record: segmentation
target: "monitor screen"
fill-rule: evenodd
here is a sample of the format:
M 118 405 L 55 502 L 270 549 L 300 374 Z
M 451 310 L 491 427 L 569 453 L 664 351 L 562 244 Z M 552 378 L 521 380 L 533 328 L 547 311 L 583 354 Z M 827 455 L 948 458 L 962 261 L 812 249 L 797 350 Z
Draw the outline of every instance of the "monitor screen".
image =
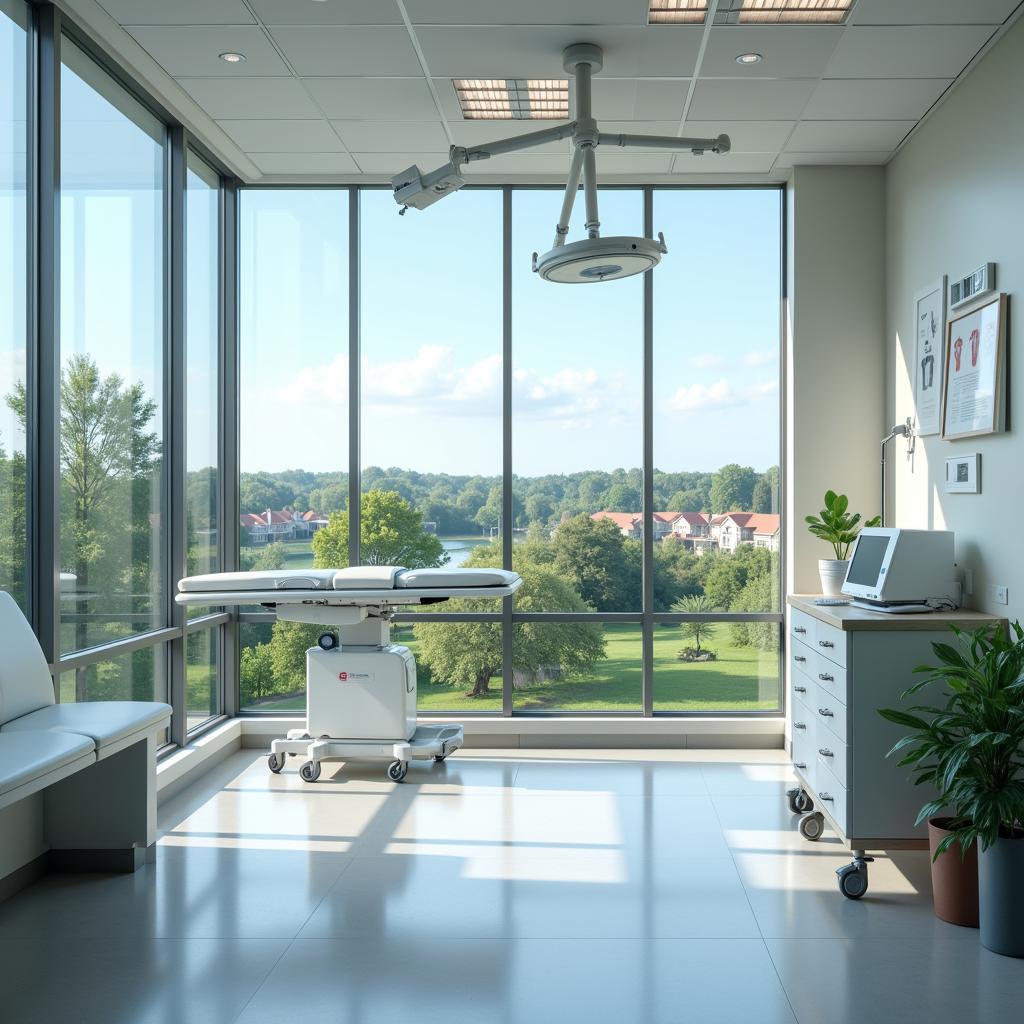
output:
M 846 583 L 860 586 L 875 587 L 879 584 L 879 573 L 891 538 L 889 536 L 861 535 L 858 539 L 855 552 L 847 574 Z

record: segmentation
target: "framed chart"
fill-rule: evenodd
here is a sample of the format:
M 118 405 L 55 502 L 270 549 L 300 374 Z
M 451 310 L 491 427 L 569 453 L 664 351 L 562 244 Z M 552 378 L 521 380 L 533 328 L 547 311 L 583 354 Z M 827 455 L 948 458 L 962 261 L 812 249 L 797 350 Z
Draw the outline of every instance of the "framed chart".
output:
M 953 439 L 992 433 L 1003 429 L 1005 414 L 1005 343 L 1007 296 L 1002 293 L 981 305 L 950 319 L 946 331 L 942 427 L 942 438 Z
M 940 433 L 944 373 L 945 311 L 947 279 L 945 275 L 915 295 L 914 306 L 915 331 L 913 373 L 916 434 L 922 436 Z

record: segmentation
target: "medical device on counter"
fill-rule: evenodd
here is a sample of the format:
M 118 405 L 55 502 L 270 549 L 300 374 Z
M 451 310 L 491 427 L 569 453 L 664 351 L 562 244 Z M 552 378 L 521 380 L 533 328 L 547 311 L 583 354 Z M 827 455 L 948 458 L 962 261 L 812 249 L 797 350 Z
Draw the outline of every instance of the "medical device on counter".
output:
M 854 597 L 854 606 L 887 613 L 929 612 L 940 608 L 953 609 L 959 606 L 954 559 L 954 534 L 950 531 L 875 527 L 861 529 L 854 547 L 841 593 Z
M 307 783 L 318 780 L 324 760 L 388 759 L 388 778 L 398 783 L 405 777 L 410 759 L 442 761 L 463 743 L 462 724 L 416 725 L 417 689 L 415 660 L 407 647 L 391 644 L 390 626 L 395 607 L 413 604 L 434 604 L 455 597 L 494 599 L 512 595 L 523 582 L 516 573 L 497 569 L 456 568 L 408 569 L 390 566 L 363 566 L 337 569 L 281 570 L 208 574 L 181 579 L 176 603 L 233 606 L 259 604 L 276 611 L 281 620 L 337 627 L 320 635 L 317 646 L 307 650 L 307 728 L 288 731 L 287 738 L 273 740 L 267 764 L 274 773 L 282 771 L 286 755 L 307 755 L 299 774 Z

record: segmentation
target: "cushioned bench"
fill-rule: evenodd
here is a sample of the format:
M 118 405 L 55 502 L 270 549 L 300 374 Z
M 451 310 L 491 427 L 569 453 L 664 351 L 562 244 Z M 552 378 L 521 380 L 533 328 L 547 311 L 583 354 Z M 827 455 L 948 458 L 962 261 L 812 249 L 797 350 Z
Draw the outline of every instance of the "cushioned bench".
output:
M 44 789 L 44 830 L 52 865 L 78 869 L 133 870 L 154 854 L 156 803 L 155 759 L 157 737 L 170 721 L 171 707 L 165 703 L 120 701 L 67 704 L 56 704 L 49 669 L 35 635 L 11 595 L 0 592 L 0 809 Z

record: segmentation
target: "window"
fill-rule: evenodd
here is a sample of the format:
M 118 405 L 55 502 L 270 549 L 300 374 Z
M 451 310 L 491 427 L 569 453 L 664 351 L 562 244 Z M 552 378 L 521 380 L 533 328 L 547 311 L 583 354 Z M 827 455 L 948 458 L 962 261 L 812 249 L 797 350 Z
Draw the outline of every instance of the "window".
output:
M 19 3 L 0 8 L 0 589 L 10 592 L 24 609 L 26 605 L 26 489 L 27 482 L 26 431 L 27 321 L 26 317 L 27 227 L 26 183 L 27 161 L 27 8 Z
M 61 650 L 77 651 L 162 625 L 165 621 L 163 364 L 164 352 L 163 249 L 164 194 L 164 127 L 67 38 L 62 41 L 61 108 L 61 411 L 60 415 L 61 503 Z M 101 692 L 79 685 L 77 700 Z
M 252 189 L 241 192 L 239 254 L 241 568 L 309 567 L 314 561 L 313 538 L 334 519 L 334 533 L 348 500 L 348 191 L 336 189 Z M 304 653 L 321 629 L 281 622 L 264 631 L 252 649 L 245 647 L 252 630 L 241 630 L 241 672 L 242 706 L 258 710 L 278 710 L 281 703 L 304 708 Z M 274 655 L 277 667 L 264 685 L 259 674 Z

